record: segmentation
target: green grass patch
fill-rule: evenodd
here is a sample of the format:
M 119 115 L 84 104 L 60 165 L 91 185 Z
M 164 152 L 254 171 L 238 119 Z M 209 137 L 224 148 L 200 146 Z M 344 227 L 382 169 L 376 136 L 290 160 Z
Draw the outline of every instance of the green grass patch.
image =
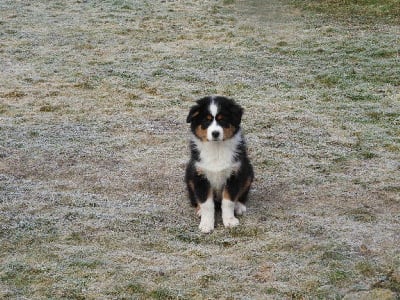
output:
M 81 258 L 83 259 L 76 259 L 72 260 L 69 264 L 70 267 L 75 267 L 81 269 L 94 269 L 103 265 L 103 262 L 100 261 L 95 259 L 87 259 Z
M 337 270 L 332 270 L 328 275 L 329 282 L 334 285 L 340 285 L 346 281 L 351 277 L 351 273 L 345 270 L 341 269 L 335 269 Z
M 360 272 L 363 276 L 367 277 L 371 277 L 375 276 L 377 271 L 375 266 L 371 263 L 367 261 L 361 261 L 356 264 L 355 269 Z
M 370 208 L 362 207 L 358 208 L 356 208 L 351 210 L 346 213 L 346 215 L 355 221 L 364 223 L 368 223 L 376 221 L 377 218 Z
M 7 112 L 10 108 L 11 107 L 5 104 L 0 103 L 0 114 L 3 114 Z
M 199 280 L 199 284 L 202 288 L 206 288 L 211 284 L 214 282 L 218 282 L 218 276 L 217 276 L 213 274 L 206 274 L 208 275 L 203 275 Z
M 130 283 L 124 287 L 124 291 L 128 292 L 132 294 L 133 293 L 143 293 L 145 290 L 143 286 L 141 284 L 137 283 Z
M 239 227 L 234 227 L 229 229 L 229 232 L 232 237 L 237 238 L 244 238 L 249 237 L 254 238 L 259 237 L 262 233 L 263 232 L 262 228 L 258 227 L 244 226 L 237 226 Z
M 337 250 L 327 250 L 329 251 L 324 252 L 322 256 L 322 260 L 325 261 L 342 261 L 346 259 L 347 257 L 348 256 L 344 253 Z
M 60 106 L 56 106 L 48 104 L 46 104 L 40 107 L 40 112 L 54 112 L 60 109 Z
M 148 294 L 148 298 L 152 299 L 161 300 L 169 300 L 184 299 L 184 298 L 178 295 L 173 291 L 169 289 L 165 288 L 159 288 L 152 291 Z
M 333 74 L 321 74 L 323 75 L 319 75 L 316 77 L 316 81 L 317 81 L 324 86 L 331 88 L 335 87 L 340 84 L 342 80 L 341 76 Z
M 357 102 L 376 102 L 380 99 L 378 96 L 365 92 L 351 92 L 346 95 L 349 100 Z
M 308 0 L 304 1 L 296 0 L 291 1 L 303 9 L 312 11 L 318 13 L 324 14 L 338 18 L 343 19 L 343 18 L 355 20 L 363 22 L 372 22 L 381 21 L 393 23 L 400 21 L 400 2 L 397 0 Z
M 129 283 L 123 284 L 114 288 L 115 289 L 111 291 L 110 290 L 109 295 L 121 297 L 122 299 L 126 294 L 127 298 L 131 297 L 135 294 L 143 295 L 146 294 L 146 289 L 144 285 L 135 281 Z
M 0 282 L 1 282 L 13 287 L 19 291 L 17 292 L 28 292 L 30 287 L 34 285 L 40 284 L 43 282 L 47 282 L 52 281 L 47 274 L 48 270 L 45 268 L 36 267 L 32 265 L 26 263 L 22 261 L 15 261 L 8 264 L 0 268 Z

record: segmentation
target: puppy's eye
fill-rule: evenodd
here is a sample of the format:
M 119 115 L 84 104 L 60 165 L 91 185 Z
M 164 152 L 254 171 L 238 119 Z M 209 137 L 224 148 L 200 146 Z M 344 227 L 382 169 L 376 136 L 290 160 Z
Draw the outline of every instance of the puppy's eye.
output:
M 209 114 L 206 116 L 206 118 L 209 122 L 210 121 L 214 118 Z
M 218 114 L 216 118 L 219 122 L 220 121 L 224 119 L 224 116 L 220 114 L 219 115 Z

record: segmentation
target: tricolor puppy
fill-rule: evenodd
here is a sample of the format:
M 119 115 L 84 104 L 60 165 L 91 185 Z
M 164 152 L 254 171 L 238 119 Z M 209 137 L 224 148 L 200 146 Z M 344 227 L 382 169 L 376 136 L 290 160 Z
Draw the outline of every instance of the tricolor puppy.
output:
M 191 130 L 192 134 L 190 142 L 191 157 L 186 169 L 185 179 L 187 186 L 191 203 L 197 208 L 197 212 L 201 219 L 199 227 L 202 232 L 207 233 L 213 231 L 215 223 L 215 205 L 221 206 L 223 223 L 225 227 L 233 227 L 238 225 L 239 221 L 234 215 L 242 215 L 246 210 L 245 204 L 254 175 L 252 166 L 247 156 L 246 147 L 240 127 L 243 109 L 232 100 L 221 96 L 201 98 L 191 109 L 186 121 L 191 124 Z

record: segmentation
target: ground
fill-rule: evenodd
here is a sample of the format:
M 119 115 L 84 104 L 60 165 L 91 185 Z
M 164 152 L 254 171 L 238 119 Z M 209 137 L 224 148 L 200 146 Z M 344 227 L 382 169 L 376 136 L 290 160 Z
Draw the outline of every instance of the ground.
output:
M 400 100 L 399 23 L 395 19 L 364 22 L 303 9 L 290 0 L 253 1 L 225 0 L 144 1 L 126 0 L 80 1 L 1 1 L 0 9 L 0 297 L 6 299 L 338 299 L 398 299 L 400 291 Z M 243 126 L 256 175 L 246 214 L 240 218 L 240 227 L 225 230 L 219 215 L 215 232 L 206 235 L 199 232 L 195 210 L 190 207 L 183 181 L 184 170 L 188 157 L 188 125 L 184 122 L 193 100 L 209 94 L 222 94 L 236 99 L 245 109 Z

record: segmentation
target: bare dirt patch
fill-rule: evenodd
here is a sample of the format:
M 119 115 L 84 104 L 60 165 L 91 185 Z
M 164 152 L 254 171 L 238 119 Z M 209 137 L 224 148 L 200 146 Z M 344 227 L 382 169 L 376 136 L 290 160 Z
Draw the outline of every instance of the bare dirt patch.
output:
M 1 298 L 134 299 L 197 299 L 334 298 L 364 296 L 396 298 L 400 292 L 400 218 L 400 169 L 399 26 L 395 24 L 352 23 L 318 17 L 300 10 L 284 1 L 113 1 L 63 1 L 3 1 L 0 5 L 0 263 L 0 294 Z M 227 231 L 219 218 L 216 231 L 210 235 L 200 234 L 195 213 L 190 207 L 183 184 L 184 165 L 188 159 L 186 114 L 193 100 L 208 94 L 222 94 L 233 97 L 245 107 L 244 127 L 256 176 L 247 214 L 241 218 L 241 226 Z

